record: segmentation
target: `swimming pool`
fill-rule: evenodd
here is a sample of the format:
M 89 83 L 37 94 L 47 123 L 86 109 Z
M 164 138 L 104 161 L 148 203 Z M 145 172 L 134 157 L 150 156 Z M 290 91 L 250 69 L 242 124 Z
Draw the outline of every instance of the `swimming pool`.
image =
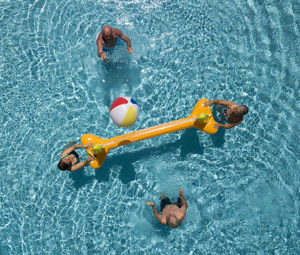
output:
M 1 32 L 1 83 L 0 104 L 1 108 L 0 191 L 0 254 L 296 254 L 300 254 L 299 191 L 300 182 L 299 171 L 299 1 L 236 1 L 199 0 L 171 1 L 144 0 L 136 1 L 67 1 L 63 0 L 19 1 L 0 1 Z M 192 129 L 158 137 L 116 149 L 109 153 L 103 166 L 95 171 L 89 167 L 74 173 L 60 172 L 57 168 L 58 158 L 65 145 L 71 141 L 79 142 L 81 135 L 88 133 L 107 138 L 188 116 L 199 98 L 224 99 L 248 105 L 250 111 L 243 124 L 212 136 Z M 183 188 L 189 206 L 183 226 L 175 230 L 159 225 L 145 203 L 148 198 L 158 205 L 160 192 L 165 192 L 171 197 L 177 195 L 179 187 Z M 104 23 L 120 29 L 132 40 L 133 56 L 128 56 L 123 47 L 117 48 L 109 57 L 108 63 L 102 65 L 96 51 L 96 39 Z M 133 127 L 122 129 L 113 124 L 108 113 L 111 102 L 118 96 L 132 96 L 140 106 L 140 116 Z

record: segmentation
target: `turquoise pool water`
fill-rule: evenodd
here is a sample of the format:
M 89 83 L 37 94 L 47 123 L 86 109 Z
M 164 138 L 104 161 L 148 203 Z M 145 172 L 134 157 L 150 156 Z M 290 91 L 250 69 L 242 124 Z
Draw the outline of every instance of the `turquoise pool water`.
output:
M 228 254 L 300 254 L 299 205 L 300 198 L 299 151 L 299 111 L 300 49 L 299 45 L 300 5 L 298 0 L 241 1 L 195 0 L 75 1 L 42 0 L 38 1 L 7 1 L 0 1 L 1 38 L 0 57 L 0 110 L 0 174 L 0 254 Z M 74 173 L 60 172 L 57 168 L 58 158 L 65 145 L 72 141 L 79 142 L 81 135 L 88 133 L 107 138 L 188 116 L 199 98 L 231 100 L 248 106 L 250 111 L 243 124 L 212 136 L 193 129 L 178 132 L 147 140 L 110 151 L 103 166 L 95 171 L 89 167 Z M 165 192 L 171 197 L 177 196 L 179 187 L 183 188 L 189 207 L 183 225 L 175 230 L 158 224 L 146 204 L 147 198 L 159 205 L 160 192 Z M 104 23 L 120 29 L 132 40 L 133 56 L 128 56 L 123 45 L 113 51 L 105 65 L 101 63 L 96 51 L 96 39 Z M 140 115 L 134 126 L 124 129 L 117 127 L 109 118 L 109 106 L 117 96 L 132 96 L 140 106 Z

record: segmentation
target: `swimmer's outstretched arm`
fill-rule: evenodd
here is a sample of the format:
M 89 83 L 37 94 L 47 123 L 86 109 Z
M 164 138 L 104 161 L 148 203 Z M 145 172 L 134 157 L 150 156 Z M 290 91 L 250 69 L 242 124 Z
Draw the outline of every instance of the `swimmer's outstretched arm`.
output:
M 121 30 L 117 29 L 115 29 L 116 34 L 124 41 L 126 42 L 127 46 L 127 52 L 132 54 L 133 53 L 133 49 L 131 47 L 131 40 L 122 33 Z
M 185 217 L 186 213 L 188 207 L 187 202 L 183 194 L 183 190 L 182 188 L 178 189 L 180 190 L 179 195 L 182 205 L 179 209 L 181 212 L 180 216 L 179 214 L 178 217 L 178 218 L 180 221 Z
M 92 144 L 94 143 L 89 143 L 85 145 L 77 144 L 72 146 L 63 151 L 60 157 L 61 158 L 69 154 L 76 149 L 81 148 L 88 148 L 94 145 Z
M 152 206 L 153 213 L 157 220 L 162 224 L 166 225 L 166 221 L 165 223 L 162 219 L 162 215 L 158 213 L 156 208 L 153 202 L 149 202 L 148 199 L 146 203 L 148 206 Z
M 70 147 L 63 151 L 60 158 L 61 158 L 69 154 L 76 149 L 80 148 L 84 148 L 84 147 L 83 145 L 77 144 L 78 145 L 74 145 Z
M 227 101 L 215 99 L 211 101 L 208 101 L 204 102 L 204 106 L 207 106 L 208 107 L 214 104 L 221 105 L 228 107 L 228 108 L 232 106 L 232 105 L 236 105 L 237 104 L 231 101 Z
M 241 123 L 242 121 L 242 120 L 236 123 L 230 123 L 222 124 L 218 122 L 217 121 L 215 125 L 219 127 L 221 127 L 225 129 L 230 129 L 235 126 Z
M 182 207 L 180 207 L 186 210 L 188 207 L 185 197 L 184 197 L 182 188 L 180 188 L 179 196 L 181 200 L 182 204 Z
M 103 46 L 102 31 L 98 36 L 97 40 L 96 40 L 98 55 L 100 56 L 103 50 Z
M 107 55 L 105 54 L 107 53 L 103 53 L 103 43 L 102 32 L 101 32 L 98 37 L 96 42 L 97 46 L 97 50 L 98 54 L 101 59 L 102 62 L 104 58 L 105 59 Z
M 75 171 L 80 169 L 86 166 L 92 161 L 95 159 L 91 156 L 89 156 L 87 160 L 83 161 L 80 162 L 73 166 L 72 167 L 70 170 L 71 171 Z

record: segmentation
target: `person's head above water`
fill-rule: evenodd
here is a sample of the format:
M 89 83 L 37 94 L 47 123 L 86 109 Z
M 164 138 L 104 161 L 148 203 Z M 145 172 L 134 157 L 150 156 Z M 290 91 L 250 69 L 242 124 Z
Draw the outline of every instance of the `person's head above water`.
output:
M 110 26 L 106 25 L 102 27 L 102 34 L 104 39 L 107 40 L 111 40 L 112 38 L 112 32 L 113 34 L 112 29 Z
M 166 216 L 166 219 L 167 223 L 170 227 L 175 228 L 177 228 L 178 227 L 180 222 L 174 214 L 170 213 Z
M 68 170 L 72 167 L 72 165 L 71 161 L 68 161 L 64 159 L 62 160 L 60 160 L 58 164 L 58 168 L 63 171 Z
M 244 115 L 248 113 L 248 107 L 245 105 L 241 105 L 237 107 L 238 109 L 238 113 L 242 115 Z
M 233 109 L 232 110 L 230 114 L 230 115 L 232 114 L 238 116 L 242 116 L 248 113 L 248 107 L 244 105 L 236 105 L 238 104 L 234 105 L 231 107 L 229 107 Z

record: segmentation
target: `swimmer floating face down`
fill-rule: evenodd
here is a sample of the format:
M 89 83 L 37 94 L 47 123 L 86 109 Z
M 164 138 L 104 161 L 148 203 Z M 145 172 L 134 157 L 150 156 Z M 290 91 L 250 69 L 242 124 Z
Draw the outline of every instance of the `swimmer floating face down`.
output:
M 188 206 L 185 198 L 183 195 L 183 191 L 180 187 L 179 197 L 177 202 L 176 203 L 172 203 L 168 197 L 164 196 L 161 197 L 161 214 L 158 213 L 156 208 L 153 202 L 150 202 L 147 200 L 146 204 L 152 207 L 153 213 L 155 217 L 161 224 L 170 226 L 172 228 L 177 228 L 185 216 Z M 178 203 L 180 200 L 180 204 Z
M 167 213 L 166 220 L 168 225 L 172 228 L 176 228 L 178 227 L 180 222 L 176 216 L 177 215 L 175 215 L 171 213 L 169 213 L 168 215 Z

